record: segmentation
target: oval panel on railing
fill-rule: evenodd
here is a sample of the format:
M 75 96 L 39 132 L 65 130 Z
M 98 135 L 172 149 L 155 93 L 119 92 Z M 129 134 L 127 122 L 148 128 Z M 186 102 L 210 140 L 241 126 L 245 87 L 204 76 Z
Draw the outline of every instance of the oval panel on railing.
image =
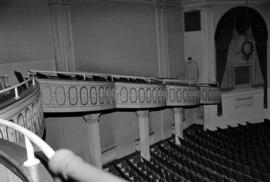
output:
M 96 105 L 97 103 L 97 91 L 96 87 L 91 87 L 90 90 L 90 97 L 91 103 L 92 105 Z
M 44 87 L 43 90 L 42 95 L 43 93 L 42 97 L 47 99 L 43 100 L 43 104 L 47 105 L 51 104 L 52 100 L 52 94 L 51 89 L 48 85 L 47 87 Z
M 57 85 L 59 86 L 56 86 L 55 90 L 55 94 L 56 102 L 57 104 L 62 106 L 63 105 L 64 105 L 66 101 L 65 88 L 61 85 Z
M 76 105 L 77 104 L 79 95 L 78 96 L 77 88 L 73 86 L 68 89 L 69 99 L 69 103 L 72 105 Z
M 81 86 L 80 93 L 80 100 L 82 105 L 86 105 L 88 102 L 88 92 L 87 87 L 83 86 L 82 88 Z

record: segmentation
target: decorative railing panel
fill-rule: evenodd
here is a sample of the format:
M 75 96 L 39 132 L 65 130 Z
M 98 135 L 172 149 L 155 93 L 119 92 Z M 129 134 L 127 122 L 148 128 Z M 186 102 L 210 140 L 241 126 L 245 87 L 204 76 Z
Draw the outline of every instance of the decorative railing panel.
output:
M 46 79 L 38 79 L 41 86 L 42 100 L 42 104 L 44 112 L 78 112 L 91 111 L 111 109 L 115 107 L 114 84 L 111 82 L 85 81 L 75 80 Z
M 221 93 L 220 88 L 219 88 L 215 86 L 211 86 L 207 85 L 208 86 L 200 86 L 200 103 L 203 104 L 216 104 L 221 102 Z
M 165 89 L 164 85 L 160 84 L 147 84 L 133 83 L 115 82 L 116 108 L 149 108 L 162 107 L 166 105 L 166 100 Z
M 193 106 L 201 104 L 215 104 L 220 102 L 220 91 L 217 86 L 193 83 L 174 79 L 164 79 L 118 75 L 95 73 L 65 72 L 33 71 L 29 74 L 36 76 L 41 86 L 42 104 L 44 112 L 80 112 L 99 111 L 116 108 L 127 109 L 137 109 L 154 108 L 168 106 L 181 106 Z
M 197 86 L 185 85 L 172 85 L 168 84 L 167 86 L 166 84 L 167 98 L 166 105 L 169 106 L 188 106 L 199 105 L 200 103 L 200 91 L 198 87 Z
M 1 110 L 0 111 L 0 118 L 5 119 L 24 127 L 42 137 L 44 130 L 44 119 L 42 107 L 41 102 L 40 88 L 38 83 L 33 78 L 29 78 L 29 79 L 22 83 L 1 91 L 0 90 L 0 95 L 5 96 L 10 99 L 0 103 Z M 19 144 L 23 144 L 24 140 L 23 136 L 19 133 L 12 129 L 2 125 L 0 125 L 0 137 L 7 140 Z

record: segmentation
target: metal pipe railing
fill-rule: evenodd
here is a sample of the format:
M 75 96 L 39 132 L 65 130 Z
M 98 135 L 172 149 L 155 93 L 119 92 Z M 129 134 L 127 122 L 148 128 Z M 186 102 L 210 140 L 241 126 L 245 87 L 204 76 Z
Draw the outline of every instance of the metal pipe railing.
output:
M 18 87 L 23 86 L 21 85 L 26 85 L 27 88 L 28 86 L 28 84 L 31 80 L 34 86 L 35 82 L 34 79 L 36 78 L 32 77 L 29 77 L 28 79 L 23 82 L 20 83 L 15 85 L 2 90 L 0 90 L 0 94 L 10 92 L 11 90 L 15 90 L 16 93 L 16 88 L 18 91 Z
M 30 131 L 19 125 L 9 121 L 0 118 L 0 124 L 4 125 L 13 129 L 21 133 L 25 136 L 25 140 L 27 155 L 27 159 L 24 163 L 24 166 L 29 167 L 39 164 L 39 160 L 34 156 L 34 151 L 33 147 L 31 143 L 35 144 L 45 155 L 49 160 L 49 168 L 52 174 L 58 178 L 66 180 L 71 179 L 80 182 L 102 182 L 106 181 L 115 182 L 124 182 L 124 180 L 103 171 L 92 166 L 85 162 L 79 157 L 69 150 L 63 149 L 55 152 L 49 145 L 36 135 Z

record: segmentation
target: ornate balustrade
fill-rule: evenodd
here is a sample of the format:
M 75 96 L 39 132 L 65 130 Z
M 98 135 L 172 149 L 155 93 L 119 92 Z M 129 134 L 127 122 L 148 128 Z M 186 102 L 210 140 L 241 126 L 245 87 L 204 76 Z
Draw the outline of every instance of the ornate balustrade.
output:
M 40 136 L 42 136 L 44 131 L 44 120 L 42 107 L 41 103 L 41 99 L 39 83 L 35 81 L 34 77 L 29 77 L 27 80 L 21 83 L 0 91 L 0 118 L 5 119 L 24 127 L 35 133 Z M 24 139 L 22 135 L 14 130 L 10 128 L 0 125 L 0 137 L 9 141 L 14 142 L 18 144 L 22 144 Z
M 40 84 L 41 90 L 42 100 L 42 104 L 44 112 L 78 112 L 93 111 L 97 111 L 115 108 L 115 98 L 114 83 L 106 80 L 108 79 L 103 77 L 104 75 L 99 76 L 90 74 L 75 73 L 55 72 L 32 72 L 29 74 L 34 74 Z
M 27 152 L 27 160 L 22 164 L 26 166 L 36 162 L 30 140 L 33 134 L 25 134 L 26 128 L 39 136 L 43 136 L 44 126 L 44 120 L 43 111 L 48 113 L 79 112 L 87 112 L 95 111 L 94 114 L 85 115 L 86 125 L 89 143 L 94 143 L 88 148 L 95 149 L 90 158 L 98 158 L 94 164 L 101 167 L 101 160 L 99 134 L 92 131 L 99 131 L 99 127 L 98 122 L 101 111 L 111 109 L 133 109 L 137 113 L 139 124 L 139 130 L 141 145 L 141 155 L 148 159 L 150 158 L 148 133 L 149 129 L 148 122 L 149 111 L 151 108 L 172 107 L 174 112 L 176 133 L 175 138 L 182 137 L 182 107 L 189 106 L 195 106 L 201 104 L 215 104 L 220 102 L 220 91 L 218 87 L 214 85 L 190 84 L 177 80 L 170 80 L 154 78 L 94 73 L 80 73 L 44 71 L 30 71 L 27 80 L 19 84 L 0 91 L 0 117 L 11 122 L 7 122 L 0 119 L 0 138 L 22 145 L 26 144 Z M 69 178 L 88 181 L 94 177 L 87 174 L 88 169 L 96 174 L 94 178 L 103 177 L 112 181 L 119 181 L 119 179 L 99 171 L 85 163 L 69 152 L 60 154 L 55 157 L 54 151 L 50 150 L 47 155 L 51 160 L 49 166 L 53 173 L 62 175 L 65 180 Z M 33 173 L 28 171 L 25 176 L 29 178 Z M 71 170 L 66 173 L 67 166 Z M 19 124 L 19 132 L 17 127 Z M 11 158 L 16 158 L 12 155 Z M 89 134 L 96 134 L 93 136 Z
M 116 108 L 132 108 L 137 109 L 163 107 L 166 105 L 166 101 L 165 88 L 161 81 L 157 79 L 153 78 L 141 77 L 128 76 L 118 75 L 111 75 L 113 82 L 114 80 L 115 90 L 116 104 Z
M 41 86 L 42 103 L 44 112 L 73 112 L 98 111 L 117 108 L 127 109 L 141 109 L 154 108 L 168 106 L 192 106 L 202 104 L 215 104 L 220 102 L 220 92 L 219 88 L 215 86 L 192 84 L 177 80 L 165 80 L 154 78 L 117 75 L 94 73 L 66 72 L 38 71 L 31 71 L 30 74 L 35 76 Z

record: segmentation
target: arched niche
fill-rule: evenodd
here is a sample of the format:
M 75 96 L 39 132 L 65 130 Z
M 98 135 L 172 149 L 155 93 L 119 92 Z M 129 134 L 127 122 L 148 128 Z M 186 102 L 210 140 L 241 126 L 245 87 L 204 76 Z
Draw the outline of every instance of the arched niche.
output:
M 245 36 L 246 40 L 242 42 L 240 54 L 246 55 L 247 62 L 249 58 L 253 51 L 256 52 L 258 59 L 258 66 L 263 78 L 264 98 L 264 107 L 267 108 L 267 47 L 268 33 L 267 26 L 263 18 L 258 11 L 252 8 L 248 7 L 235 7 L 226 12 L 221 18 L 218 23 L 215 32 L 216 71 L 216 79 L 221 86 L 224 79 L 225 72 L 228 68 L 227 66 L 229 61 L 228 54 L 231 43 L 236 31 L 238 35 Z M 232 82 L 235 82 L 235 75 L 234 71 L 231 71 Z M 221 107 L 218 108 L 220 115 L 221 113 Z

